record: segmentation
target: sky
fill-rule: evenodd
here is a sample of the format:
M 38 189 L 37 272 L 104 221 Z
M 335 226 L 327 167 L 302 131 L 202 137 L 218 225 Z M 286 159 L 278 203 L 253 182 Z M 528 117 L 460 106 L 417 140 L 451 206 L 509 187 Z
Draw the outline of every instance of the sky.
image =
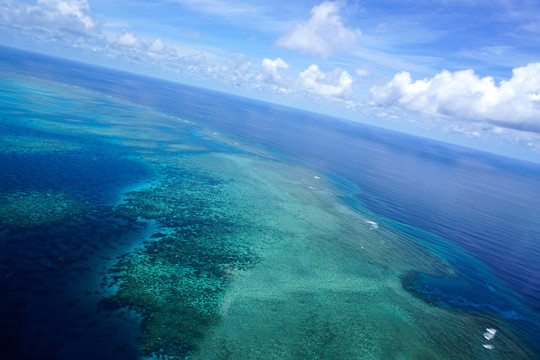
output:
M 540 0 L 366 0 L 362 1 L 252 0 L 0 0 L 0 44 L 144 74 L 296 107 L 428 137 L 540 162 Z

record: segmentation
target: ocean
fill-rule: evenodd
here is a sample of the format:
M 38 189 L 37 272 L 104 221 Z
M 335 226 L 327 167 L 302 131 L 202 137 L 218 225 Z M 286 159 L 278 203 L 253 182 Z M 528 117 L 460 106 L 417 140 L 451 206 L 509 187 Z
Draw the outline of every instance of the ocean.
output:
M 2 47 L 0 53 L 0 351 L 3 359 L 428 359 L 537 359 L 540 353 L 540 165 L 335 118 L 171 82 Z

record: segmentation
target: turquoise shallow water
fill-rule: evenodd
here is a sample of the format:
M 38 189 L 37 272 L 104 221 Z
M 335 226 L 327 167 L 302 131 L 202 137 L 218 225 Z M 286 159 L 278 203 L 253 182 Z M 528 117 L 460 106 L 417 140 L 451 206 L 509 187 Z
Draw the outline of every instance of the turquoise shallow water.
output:
M 1 72 L 0 194 L 1 348 L 3 358 L 130 359 L 139 357 L 221 359 L 484 359 L 538 358 L 538 303 L 537 220 L 527 212 L 537 210 L 538 166 L 363 127 L 356 128 L 313 115 L 220 95 L 183 87 L 160 95 L 155 92 L 162 83 L 103 70 L 99 77 L 91 67 L 69 63 L 58 67 L 56 60 L 16 53 L 23 74 Z M 140 88 L 147 81 L 148 92 L 129 93 L 122 84 Z M 4 52 L 2 66 L 13 71 L 12 59 Z M 356 145 L 345 154 L 343 146 L 353 140 Z

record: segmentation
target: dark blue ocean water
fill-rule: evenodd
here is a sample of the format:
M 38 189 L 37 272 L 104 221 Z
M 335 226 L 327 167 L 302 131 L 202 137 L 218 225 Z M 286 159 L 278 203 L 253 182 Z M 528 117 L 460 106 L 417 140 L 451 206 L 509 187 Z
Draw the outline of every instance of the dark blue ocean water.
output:
M 449 253 L 444 255 L 460 272 L 460 278 L 433 277 L 420 273 L 402 274 L 403 287 L 433 305 L 476 314 L 493 313 L 513 321 L 539 350 L 540 274 L 540 165 L 503 157 L 306 112 L 163 81 L 0 47 L 0 70 L 9 71 L 79 86 L 149 106 L 182 118 L 202 123 L 246 140 L 265 146 L 293 159 L 331 174 L 338 174 L 352 183 L 336 184 L 356 192 L 347 200 L 353 208 L 356 202 L 362 203 L 375 213 L 403 224 L 403 231 L 412 233 L 428 246 L 444 248 L 441 238 L 465 250 L 475 261 Z M 57 187 L 79 194 L 88 201 L 102 203 L 132 179 L 145 179 L 151 175 L 141 164 L 117 160 L 118 150 L 111 146 L 95 148 L 97 157 L 95 162 L 85 156 L 54 154 L 59 158 L 46 161 L 63 163 L 73 177 L 65 178 L 66 170 L 46 172 L 41 180 L 32 182 L 33 167 L 40 167 L 44 160 L 36 156 L 0 154 L 0 192 L 15 192 L 17 186 L 7 174 L 26 179 L 36 190 Z M 490 283 L 495 278 L 513 291 L 501 293 Z M 122 226 L 113 222 L 110 227 L 117 230 Z M 78 247 L 74 245 L 62 251 L 68 252 Z M 26 316 L 22 307 L 18 316 Z M 22 163 L 28 164 L 24 169 L 17 166 Z M 65 224 L 84 228 L 82 224 Z M 14 245 L 10 243 L 10 251 L 16 251 Z M 98 243 L 94 252 L 102 250 Z

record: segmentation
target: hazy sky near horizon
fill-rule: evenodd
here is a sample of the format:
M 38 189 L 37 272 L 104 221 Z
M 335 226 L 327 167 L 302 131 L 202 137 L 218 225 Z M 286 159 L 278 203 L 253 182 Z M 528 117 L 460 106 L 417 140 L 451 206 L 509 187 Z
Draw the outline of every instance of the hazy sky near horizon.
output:
M 491 146 L 519 147 L 540 154 L 540 1 L 482 0 L 321 1 L 195 0 L 0 0 L 0 43 L 6 45 L 157 76 L 336 115 L 393 128 L 432 135 L 437 138 L 458 137 Z

